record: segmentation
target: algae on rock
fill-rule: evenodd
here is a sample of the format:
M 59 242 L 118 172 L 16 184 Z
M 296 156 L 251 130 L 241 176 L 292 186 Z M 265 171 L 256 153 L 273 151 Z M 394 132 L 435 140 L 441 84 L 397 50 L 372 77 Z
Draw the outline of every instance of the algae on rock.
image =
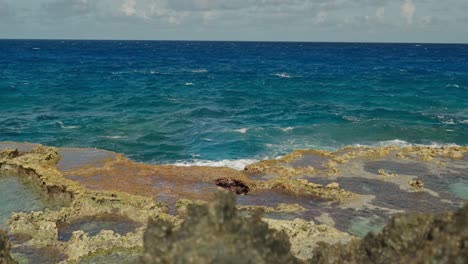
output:
M 300 263 L 290 252 L 290 243 L 286 234 L 269 229 L 267 224 L 261 220 L 259 215 L 249 218 L 238 215 L 235 206 L 235 199 L 231 194 L 217 193 L 217 199 L 207 205 L 192 205 L 188 206 L 185 220 L 178 230 L 169 222 L 160 219 L 150 220 L 144 236 L 144 254 L 141 259 L 142 263 Z

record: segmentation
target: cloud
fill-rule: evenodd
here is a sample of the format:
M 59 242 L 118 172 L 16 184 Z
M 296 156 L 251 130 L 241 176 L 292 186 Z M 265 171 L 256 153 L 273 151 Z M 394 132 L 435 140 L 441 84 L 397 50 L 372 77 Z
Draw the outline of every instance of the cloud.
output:
M 120 10 L 125 16 L 133 16 L 137 14 L 136 5 L 136 0 L 127 0 L 121 5 Z
M 385 7 L 379 7 L 376 11 L 375 15 L 377 19 L 379 22 L 383 22 L 385 18 Z
M 168 0 L 167 3 L 169 8 L 174 10 L 185 11 L 197 11 L 220 10 L 234 10 L 244 8 L 252 5 L 257 1 L 247 0 L 219 0 L 215 1 L 211 0 Z M 259 2 L 264 2 L 263 0 Z
M 405 19 L 407 24 L 409 25 L 413 24 L 413 18 L 416 11 L 416 7 L 412 0 L 405 0 L 403 4 L 401 6 L 401 16 Z
M 317 25 L 321 25 L 320 24 L 324 23 L 327 18 L 328 15 L 327 12 L 323 11 L 321 11 L 314 17 L 313 22 L 313 24 Z
M 62 18 L 60 19 L 66 18 L 83 16 L 88 15 L 94 12 L 96 8 L 97 1 L 91 0 L 54 0 L 54 1 L 42 4 L 42 7 L 45 11 L 49 19 L 50 18 Z
M 0 20 L 6 20 L 14 17 L 15 13 L 14 9 L 13 8 L 10 4 L 3 0 L 0 0 Z

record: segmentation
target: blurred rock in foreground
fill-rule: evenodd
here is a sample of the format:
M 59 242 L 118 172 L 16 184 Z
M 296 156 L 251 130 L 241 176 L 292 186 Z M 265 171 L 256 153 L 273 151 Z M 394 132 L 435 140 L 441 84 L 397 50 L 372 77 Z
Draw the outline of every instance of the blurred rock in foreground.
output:
M 10 253 L 10 251 L 11 245 L 7 236 L 5 232 L 1 230 L 0 231 L 0 264 L 16 264 L 17 262 L 11 258 Z
M 357 240 L 345 245 L 329 245 L 323 243 L 317 248 L 311 263 L 437 263 L 458 264 L 468 263 L 468 203 L 463 208 L 455 212 L 440 214 L 436 215 L 430 214 L 411 214 L 395 216 L 379 235 L 371 233 L 362 240 Z
M 216 201 L 206 205 L 192 205 L 187 208 L 187 217 L 177 231 L 172 224 L 163 220 L 150 220 L 144 238 L 144 255 L 141 259 L 142 263 L 300 263 L 290 252 L 290 243 L 286 234 L 269 229 L 267 224 L 261 221 L 260 216 L 256 216 L 248 218 L 238 215 L 235 206 L 235 198 L 230 194 L 218 193 Z

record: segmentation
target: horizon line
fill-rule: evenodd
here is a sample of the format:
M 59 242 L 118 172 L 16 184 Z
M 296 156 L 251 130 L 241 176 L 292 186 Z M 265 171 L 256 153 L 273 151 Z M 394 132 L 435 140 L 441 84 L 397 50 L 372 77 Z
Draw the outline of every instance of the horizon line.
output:
M 9 40 L 20 40 L 43 41 L 135 41 L 158 42 L 230 42 L 263 43 L 317 43 L 350 44 L 415 44 L 438 45 L 467 45 L 468 42 L 420 42 L 394 41 L 396 42 L 384 41 L 381 42 L 377 41 L 326 41 L 328 40 L 320 41 L 294 40 L 225 40 L 217 39 L 211 40 L 195 39 L 189 40 L 191 39 L 110 39 L 99 39 L 85 38 L 81 39 L 67 38 L 0 38 L 0 41 Z

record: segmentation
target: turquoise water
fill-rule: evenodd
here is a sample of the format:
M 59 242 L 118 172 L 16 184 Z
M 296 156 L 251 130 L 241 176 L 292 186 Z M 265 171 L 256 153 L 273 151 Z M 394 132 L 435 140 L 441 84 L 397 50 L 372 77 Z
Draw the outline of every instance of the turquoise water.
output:
M 55 41 L 1 40 L 0 48 L 0 141 L 27 141 L 65 147 L 95 147 L 121 152 L 138 161 L 161 163 L 184 163 L 221 161 L 220 164 L 239 165 L 235 160 L 272 158 L 298 148 L 332 149 L 355 144 L 373 145 L 386 144 L 468 144 L 468 45 L 366 44 L 306 43 L 100 41 Z
M 18 177 L 10 176 L 0 176 L 0 229 L 8 229 L 7 221 L 10 217 L 13 212 L 23 212 L 40 211 L 45 208 L 45 205 L 41 198 L 40 194 L 29 187 L 26 184 L 22 183 Z
M 449 187 L 452 192 L 457 196 L 465 200 L 468 200 L 468 181 L 463 181 L 461 182 L 455 183 L 450 185 Z

